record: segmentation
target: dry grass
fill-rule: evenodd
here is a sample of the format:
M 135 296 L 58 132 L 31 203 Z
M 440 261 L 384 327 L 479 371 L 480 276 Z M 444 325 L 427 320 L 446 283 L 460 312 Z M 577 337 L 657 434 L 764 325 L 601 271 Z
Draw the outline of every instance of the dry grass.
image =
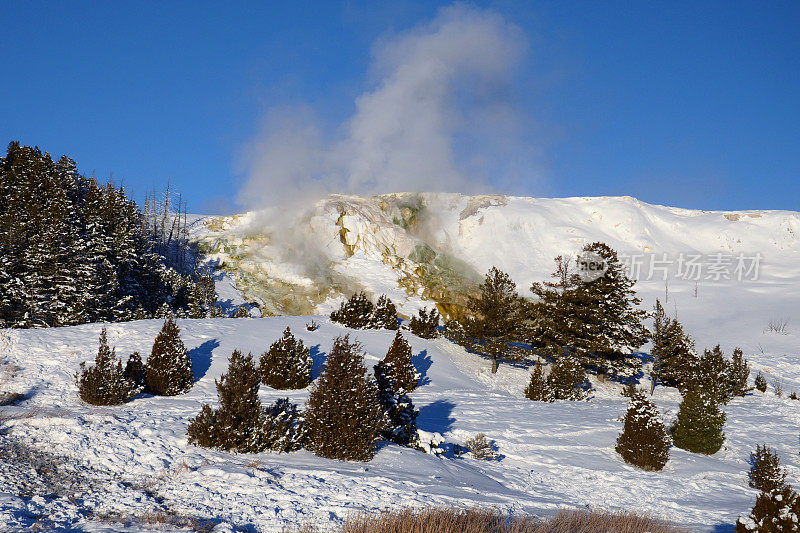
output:
M 687 531 L 664 522 L 647 517 L 628 513 L 617 514 L 592 511 L 562 511 L 548 519 L 539 520 L 529 517 L 509 517 L 495 510 L 479 509 L 465 510 L 453 508 L 430 508 L 421 510 L 408 509 L 377 515 L 363 513 L 349 518 L 342 529 L 342 533 L 683 533 Z
M 770 333 L 774 333 L 784 335 L 788 334 L 788 327 L 789 323 L 788 319 L 780 318 L 772 318 L 769 323 L 767 327 L 765 328 L 765 332 Z

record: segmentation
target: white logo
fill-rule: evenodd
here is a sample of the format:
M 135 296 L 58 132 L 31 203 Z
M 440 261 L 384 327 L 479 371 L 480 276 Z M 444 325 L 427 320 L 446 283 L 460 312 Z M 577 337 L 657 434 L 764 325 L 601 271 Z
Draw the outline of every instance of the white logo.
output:
M 607 270 L 608 266 L 605 259 L 598 253 L 591 251 L 584 251 L 577 258 L 579 274 L 580 278 L 585 282 L 590 282 L 604 276 Z

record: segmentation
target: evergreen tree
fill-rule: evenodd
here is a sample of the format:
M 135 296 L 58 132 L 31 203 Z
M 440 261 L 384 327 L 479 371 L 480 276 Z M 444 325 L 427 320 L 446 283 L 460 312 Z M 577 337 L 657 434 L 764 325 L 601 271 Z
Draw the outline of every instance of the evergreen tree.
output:
M 749 486 L 763 492 L 770 493 L 779 492 L 787 487 L 786 480 L 786 472 L 780 465 L 780 461 L 778 455 L 765 445 L 763 446 L 757 445 L 756 451 L 751 454 L 751 468 L 749 474 Z
M 86 367 L 85 363 L 81 363 L 79 372 L 76 377 L 79 395 L 84 402 L 94 405 L 116 405 L 127 401 L 131 392 L 131 385 L 125 378 L 121 362 L 117 358 L 114 350 L 108 346 L 106 329 L 103 327 L 99 340 L 100 344 L 94 367 Z
M 259 367 L 262 383 L 276 389 L 301 389 L 307 387 L 311 382 L 311 371 L 312 361 L 309 350 L 302 341 L 294 336 L 288 326 L 282 337 L 271 345 L 269 349 L 261 355 Z
M 440 315 L 435 307 L 429 312 L 428 312 L 427 308 L 423 308 L 418 311 L 418 315 L 412 317 L 409 324 L 409 330 L 415 335 L 422 338 L 431 339 L 438 336 L 438 328 L 440 319 Z
M 369 328 L 373 319 L 374 306 L 370 300 L 363 292 L 353 294 L 347 301 L 341 303 L 339 310 L 332 312 L 330 318 L 332 321 L 340 323 L 347 327 L 358 329 L 362 329 Z
M 268 449 L 275 451 L 291 451 L 299 448 L 302 443 L 302 431 L 296 406 L 283 399 L 266 409 L 262 407 L 258 397 L 259 383 L 260 379 L 251 355 L 244 355 L 237 349 L 230 358 L 228 372 L 215 382 L 220 406 L 215 411 L 207 403 L 203 406 L 199 415 L 190 421 L 187 432 L 189 443 L 208 448 L 216 448 L 239 453 L 258 453 Z
M 129 357 L 124 370 L 124 377 L 131 385 L 131 394 L 137 394 L 145 389 L 146 385 L 146 369 L 139 352 L 133 352 Z
M 397 330 L 399 327 L 399 320 L 396 308 L 392 301 L 385 295 L 381 295 L 375 305 L 370 323 L 370 328 L 380 329 Z
M 471 350 L 488 355 L 492 360 L 492 373 L 496 373 L 501 359 L 506 358 L 517 359 L 526 354 L 514 347 L 513 343 L 520 341 L 524 338 L 524 311 L 523 303 L 516 290 L 516 285 L 508 274 L 492 266 L 478 289 L 479 296 L 469 297 L 468 308 L 472 318 L 463 322 L 465 337 Z
M 736 526 L 736 533 L 797 533 L 800 522 L 800 497 L 791 487 L 787 486 L 778 492 L 769 493 L 763 492 L 758 496 L 754 507 L 748 517 L 738 519 Z
M 309 445 L 313 452 L 323 457 L 342 460 L 368 461 L 373 457 L 385 423 L 384 413 L 378 397 L 378 389 L 374 381 L 367 375 L 360 344 L 349 340 L 349 336 L 336 338 L 327 359 L 324 370 L 312 388 L 306 412 L 306 422 L 309 433 Z
M 547 377 L 547 389 L 552 393 L 552 399 L 556 400 L 560 399 L 567 400 L 582 400 L 586 395 L 583 386 L 586 381 L 585 371 L 580 363 L 570 356 L 565 356 L 556 358 Z
M 0 325 L 11 327 L 42 327 L 72 325 L 87 322 L 130 320 L 140 308 L 150 317 L 161 305 L 188 306 L 175 297 L 180 287 L 192 287 L 191 272 L 179 273 L 169 266 L 166 258 L 153 252 L 153 243 L 148 236 L 143 215 L 134 202 L 128 199 L 124 190 L 111 185 L 99 186 L 94 180 L 78 175 L 74 161 L 63 155 L 56 163 L 46 152 L 11 142 L 6 157 L 0 159 L 0 250 Z
M 711 455 L 717 452 L 721 447 L 725 438 L 723 430 L 726 418 L 725 413 L 721 411 L 711 395 L 706 393 L 699 389 L 690 389 L 685 395 L 681 403 L 677 417 L 672 429 L 673 444 L 678 447 L 694 453 L 699 453 Z
M 639 390 L 632 394 L 629 407 L 625 416 L 623 429 L 617 440 L 616 450 L 626 462 L 645 470 L 662 470 L 669 458 L 670 439 L 663 424 L 660 419 L 656 406 L 643 395 Z
M 407 392 L 411 392 L 416 389 L 421 376 L 416 370 L 411 360 L 412 352 L 411 347 L 400 331 L 398 331 L 383 361 L 384 366 L 391 367 L 391 373 L 397 386 Z
M 732 396 L 738 396 L 743 397 L 750 389 L 747 385 L 750 373 L 750 368 L 747 360 L 743 356 L 741 348 L 736 347 L 733 352 L 732 360 L 729 367 L 729 384 L 728 386 Z
M 307 434 L 303 419 L 297 405 L 293 404 L 286 398 L 280 398 L 271 405 L 264 408 L 254 448 L 260 451 L 269 450 L 274 452 L 285 453 L 298 450 L 305 446 Z
M 379 393 L 379 400 L 385 414 L 386 425 L 383 431 L 383 437 L 387 440 L 403 446 L 415 448 L 419 447 L 416 419 L 419 413 L 406 393 L 406 389 L 399 383 L 396 374 L 396 368 L 387 361 L 388 355 L 385 359 L 374 366 L 374 374 Z
M 642 323 L 648 313 L 637 308 L 640 302 L 633 289 L 635 281 L 629 279 L 615 251 L 603 243 L 596 242 L 585 246 L 582 253 L 601 257 L 605 267 L 604 275 L 585 282 L 578 274 L 569 272 L 569 261 L 560 256 L 556 258 L 557 269 L 553 275 L 559 282 L 534 283 L 530 289 L 540 300 L 532 307 L 536 324 L 536 342 L 546 354 L 552 357 L 560 356 L 565 350 L 580 358 L 585 367 L 596 370 L 601 378 L 610 372 L 618 376 L 629 377 L 638 371 L 638 359 L 630 352 L 641 347 L 649 338 L 649 333 Z
M 653 360 L 653 388 L 656 380 L 667 386 L 673 386 L 685 391 L 687 384 L 694 376 L 699 362 L 692 339 L 686 334 L 681 323 L 676 319 L 672 319 L 667 316 L 661 303 L 657 299 L 654 312 L 654 325 L 652 333 L 652 340 L 653 346 L 651 353 Z
M 192 387 L 194 380 L 192 371 L 191 360 L 180 337 L 180 330 L 172 317 L 166 319 L 160 332 L 156 337 L 152 351 L 146 365 L 146 383 L 148 392 L 156 395 L 171 396 L 188 392 Z
M 549 402 L 553 401 L 552 394 L 548 386 L 546 378 L 540 361 L 537 361 L 531 374 L 530 382 L 529 383 L 525 390 L 525 397 L 534 401 L 542 401 Z
M 242 304 L 237 307 L 233 315 L 233 318 L 250 318 L 250 310 L 246 304 Z
M 755 388 L 762 393 L 766 392 L 767 388 L 767 381 L 763 374 L 759 371 L 755 379 Z
M 706 349 L 704 353 L 696 367 L 694 375 L 690 379 L 687 385 L 688 388 L 698 388 L 703 390 L 716 403 L 727 403 L 732 394 L 730 386 L 729 363 L 726 361 L 719 345 L 716 345 L 714 349 L 710 350 Z

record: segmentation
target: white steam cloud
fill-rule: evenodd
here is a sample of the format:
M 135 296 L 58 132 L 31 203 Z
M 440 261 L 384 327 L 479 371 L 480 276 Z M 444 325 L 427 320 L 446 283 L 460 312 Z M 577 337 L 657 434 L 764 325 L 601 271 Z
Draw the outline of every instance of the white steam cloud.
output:
M 357 97 L 355 114 L 337 129 L 338 137 L 328 138 L 309 107 L 271 109 L 264 119 L 261 134 L 245 149 L 243 163 L 248 177 L 238 200 L 249 209 L 280 205 L 297 200 L 305 202 L 327 193 L 375 194 L 405 191 L 483 192 L 490 189 L 489 181 L 508 180 L 509 163 L 519 145 L 517 137 L 519 115 L 511 98 L 515 70 L 526 49 L 526 41 L 520 29 L 492 12 L 457 4 L 440 11 L 434 20 L 404 33 L 382 39 L 374 46 L 372 69 L 379 81 L 373 89 Z

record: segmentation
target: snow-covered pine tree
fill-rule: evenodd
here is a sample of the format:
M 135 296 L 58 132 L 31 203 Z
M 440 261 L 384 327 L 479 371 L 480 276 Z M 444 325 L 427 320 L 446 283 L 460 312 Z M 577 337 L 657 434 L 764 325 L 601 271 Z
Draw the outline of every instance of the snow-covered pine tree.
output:
M 737 396 L 744 397 L 746 393 L 752 389 L 748 387 L 748 381 L 750 373 L 750 368 L 748 362 L 743 356 L 742 348 L 736 347 L 733 352 L 732 360 L 730 364 L 728 377 L 729 385 L 728 385 L 731 395 L 735 397 Z
M 696 352 L 694 341 L 686 334 L 682 325 L 677 319 L 672 319 L 667 327 L 667 344 L 660 359 L 660 365 L 658 369 L 658 378 L 663 384 L 685 390 L 696 374 L 701 359 Z
M 781 467 L 779 458 L 777 454 L 767 446 L 757 445 L 755 452 L 751 453 L 751 468 L 749 474 L 749 486 L 763 492 L 769 493 L 780 492 L 787 486 L 786 481 L 786 471 Z
M 786 486 L 781 491 L 770 493 L 762 492 L 758 497 L 749 517 L 740 517 L 736 524 L 735 533 L 796 533 L 800 527 L 800 497 L 790 486 Z
M 283 333 L 282 337 L 273 343 L 268 350 L 261 355 L 259 363 L 259 372 L 263 383 L 275 389 L 301 389 L 307 387 L 311 382 L 311 371 L 312 361 L 309 348 L 304 345 L 303 341 L 295 337 L 288 326 Z
M 436 338 L 439 334 L 438 328 L 440 320 L 440 315 L 438 311 L 435 307 L 429 312 L 426 307 L 418 310 L 418 314 L 412 317 L 409 323 L 408 328 L 413 334 L 419 337 L 427 339 Z
M 625 416 L 623 430 L 617 439 L 616 450 L 626 462 L 645 470 L 656 471 L 663 469 L 669 459 L 669 450 L 671 442 L 655 405 L 645 397 L 641 391 L 635 391 L 631 397 L 629 406 Z
M 529 383 L 525 390 L 525 397 L 531 400 L 536 401 L 553 402 L 553 396 L 548 386 L 546 378 L 540 361 L 537 361 L 531 374 L 530 382 Z
M 239 305 L 233 315 L 233 318 L 250 318 L 250 312 L 246 304 L 241 304 L 243 305 Z
M 396 368 L 390 364 L 385 359 L 374 366 L 374 374 L 379 393 L 379 400 L 385 414 L 386 422 L 383 432 L 383 437 L 387 440 L 408 447 L 417 448 L 419 444 L 416 421 L 419 412 L 415 408 L 405 389 L 399 384 L 396 378 Z
M 95 180 L 78 175 L 74 161 L 63 155 L 55 164 L 48 153 L 11 142 L 6 157 L 0 158 L 0 249 L 0 277 L 3 281 L 3 293 L 0 297 L 0 322 L 11 327 L 51 326 L 68 325 L 91 321 L 109 321 L 128 320 L 140 307 L 151 317 L 161 303 L 174 303 L 187 307 L 178 296 L 182 286 L 191 287 L 190 270 L 180 273 L 167 264 L 167 259 L 154 253 L 142 215 L 135 203 L 127 198 L 124 189 L 108 184 L 100 187 Z
M 706 349 L 695 368 L 694 375 L 690 377 L 685 386 L 687 388 L 699 388 L 716 403 L 726 403 L 732 395 L 730 387 L 730 367 L 729 362 L 725 359 L 719 344 L 710 350 Z
M 507 273 L 493 267 L 487 273 L 484 280 L 478 287 L 478 295 L 469 298 L 468 307 L 471 319 L 462 322 L 466 340 L 470 349 L 488 355 L 492 360 L 492 373 L 496 373 L 500 361 L 505 358 L 516 359 L 522 357 L 526 353 L 516 349 L 513 343 L 524 339 L 524 304 L 516 290 L 516 285 Z
M 374 306 L 363 291 L 358 293 L 354 293 L 349 299 L 341 304 L 339 309 L 331 313 L 330 318 L 333 322 L 338 322 L 347 327 L 358 329 L 362 329 L 369 328 L 373 319 Z
M 684 389 L 686 383 L 694 374 L 696 368 L 699 363 L 699 359 L 696 355 L 693 341 L 684 331 L 682 324 L 676 319 L 669 318 L 659 300 L 656 300 L 653 316 L 654 322 L 652 333 L 652 344 L 653 370 L 651 374 L 651 391 L 657 380 L 665 385 Z
M 399 320 L 397 313 L 396 307 L 390 299 L 385 295 L 381 295 L 378 299 L 373 311 L 369 327 L 377 329 L 397 330 L 399 327 Z
M 685 394 L 679 408 L 677 418 L 671 429 L 672 438 L 675 446 L 691 452 L 712 455 L 720 449 L 725 439 L 725 435 L 723 430 L 726 418 L 725 413 L 720 410 L 718 405 L 711 395 L 706 393 L 701 389 L 690 389 Z
M 407 392 L 411 392 L 416 389 L 421 377 L 414 366 L 411 359 L 412 355 L 411 347 L 400 331 L 397 331 L 392 344 L 383 360 L 384 365 L 391 368 L 391 373 L 397 387 Z
M 115 350 L 108 345 L 106 328 L 104 326 L 99 339 L 99 349 L 93 367 L 87 367 L 85 363 L 81 363 L 80 372 L 76 374 L 76 381 L 80 398 L 87 403 L 94 405 L 115 405 L 123 403 L 128 400 L 131 394 L 131 384 L 125 377 L 121 362 L 116 357 Z
M 580 360 L 586 368 L 595 370 L 602 377 L 609 373 L 622 377 L 630 377 L 639 370 L 638 359 L 631 353 L 649 340 L 649 332 L 641 322 L 648 314 L 643 310 L 637 308 L 640 302 L 633 289 L 635 282 L 627 277 L 624 266 L 619 260 L 616 252 L 604 243 L 597 242 L 584 246 L 583 253 L 600 256 L 606 267 L 604 275 L 590 281 L 585 281 L 569 270 L 569 260 L 561 256 L 556 258 L 556 271 L 553 275 L 559 282 L 534 283 L 530 289 L 539 299 L 532 309 L 535 322 L 533 338 L 534 344 L 550 357 L 559 357 L 565 348 Z
M 290 402 L 288 398 L 280 398 L 262 410 L 261 422 L 254 443 L 254 449 L 261 451 L 268 450 L 275 452 L 284 453 L 298 450 L 304 447 L 307 440 L 307 433 L 302 416 L 297 405 Z
M 124 371 L 124 377 L 131 385 L 131 394 L 137 394 L 145 389 L 146 385 L 146 369 L 139 352 L 133 352 L 129 357 L 126 363 Z
M 155 340 L 153 348 L 146 365 L 146 383 L 148 392 L 156 395 L 171 396 L 188 392 L 192 387 L 194 380 L 190 358 L 180 337 L 180 331 L 173 318 L 169 317 L 165 321 L 161 330 Z
M 327 359 L 323 372 L 312 387 L 305 413 L 309 437 L 309 446 L 316 454 L 327 458 L 343 460 L 369 461 L 373 457 L 385 423 L 385 417 L 378 396 L 378 388 L 364 366 L 362 349 L 357 341 L 350 342 L 349 336 L 337 337 Z
M 766 392 L 767 388 L 767 381 L 764 375 L 759 371 L 756 376 L 754 384 L 756 389 L 762 393 Z
M 262 408 L 258 395 L 260 379 L 251 355 L 245 355 L 237 349 L 230 357 L 228 371 L 215 382 L 220 406 L 215 411 L 206 403 L 202 408 L 200 414 L 189 422 L 187 433 L 189 443 L 203 447 L 216 448 L 239 453 L 256 453 L 262 451 L 259 445 L 259 432 L 262 426 Z
M 546 383 L 553 400 L 581 400 L 585 398 L 586 394 L 583 387 L 587 380 L 585 372 L 582 365 L 573 357 L 569 355 L 566 355 L 556 358 L 547 377 Z

